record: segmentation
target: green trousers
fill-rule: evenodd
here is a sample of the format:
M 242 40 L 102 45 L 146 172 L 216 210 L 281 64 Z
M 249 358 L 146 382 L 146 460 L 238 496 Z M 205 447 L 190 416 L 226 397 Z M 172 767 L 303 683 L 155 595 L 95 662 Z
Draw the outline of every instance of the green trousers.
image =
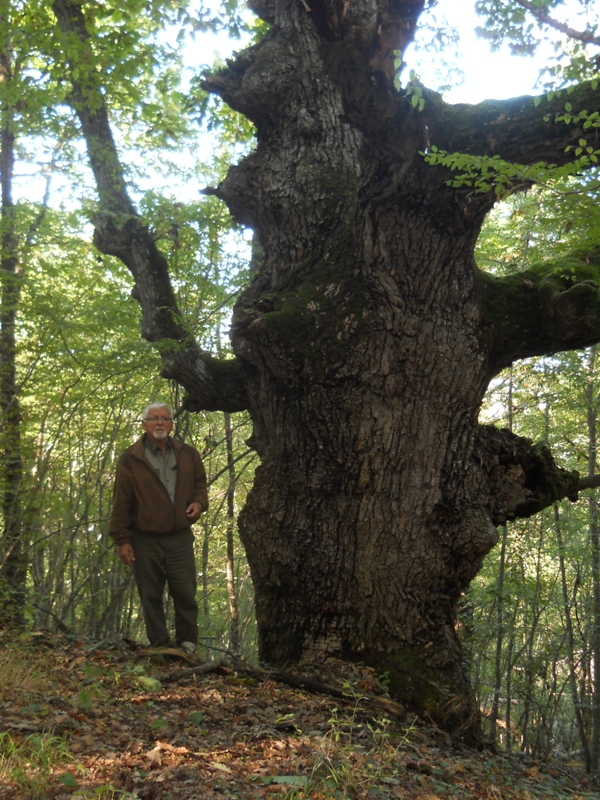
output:
M 160 536 L 135 532 L 132 536 L 132 543 L 135 559 L 133 566 L 148 638 L 151 646 L 166 646 L 172 642 L 166 624 L 164 598 L 165 583 L 173 601 L 175 616 L 175 631 L 177 645 L 186 642 L 198 643 L 198 605 L 196 601 L 196 570 L 193 546 L 194 537 L 190 528 L 178 533 Z

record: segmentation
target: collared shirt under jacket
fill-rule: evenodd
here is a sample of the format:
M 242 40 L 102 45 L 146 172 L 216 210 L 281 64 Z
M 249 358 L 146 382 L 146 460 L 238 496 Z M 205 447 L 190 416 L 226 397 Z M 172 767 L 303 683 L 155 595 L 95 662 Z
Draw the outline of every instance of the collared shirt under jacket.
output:
M 130 542 L 132 530 L 158 535 L 166 535 L 180 532 L 191 526 L 185 512 L 191 502 L 200 502 L 202 512 L 208 508 L 207 482 L 206 473 L 199 454 L 195 448 L 177 440 L 170 439 L 177 462 L 177 479 L 173 503 L 155 470 L 144 456 L 145 434 L 125 451 L 119 460 L 116 472 L 109 532 L 119 546 Z

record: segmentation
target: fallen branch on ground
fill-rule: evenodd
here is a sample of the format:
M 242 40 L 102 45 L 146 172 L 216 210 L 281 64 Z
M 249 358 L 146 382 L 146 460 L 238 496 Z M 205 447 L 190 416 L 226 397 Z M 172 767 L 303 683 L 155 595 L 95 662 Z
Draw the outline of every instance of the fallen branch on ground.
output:
M 402 705 L 390 699 L 357 692 L 349 688 L 340 688 L 313 678 L 283 671 L 258 667 L 254 667 L 239 659 L 219 660 L 196 666 L 172 671 L 154 676 L 162 683 L 175 682 L 192 675 L 205 674 L 212 672 L 218 672 L 226 674 L 242 674 L 261 682 L 270 680 L 279 683 L 314 694 L 323 694 L 355 703 L 362 701 L 368 706 L 397 719 L 403 719 L 406 715 L 406 710 Z

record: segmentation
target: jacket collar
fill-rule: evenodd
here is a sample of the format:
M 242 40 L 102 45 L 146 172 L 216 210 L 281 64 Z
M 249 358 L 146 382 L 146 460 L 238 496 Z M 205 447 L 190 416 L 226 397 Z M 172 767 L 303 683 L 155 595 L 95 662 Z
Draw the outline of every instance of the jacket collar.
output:
M 140 460 L 144 461 L 144 448 L 147 435 L 144 433 L 134 444 L 132 447 L 132 455 Z M 181 450 L 182 444 L 181 442 L 169 436 L 169 440 L 177 459 Z

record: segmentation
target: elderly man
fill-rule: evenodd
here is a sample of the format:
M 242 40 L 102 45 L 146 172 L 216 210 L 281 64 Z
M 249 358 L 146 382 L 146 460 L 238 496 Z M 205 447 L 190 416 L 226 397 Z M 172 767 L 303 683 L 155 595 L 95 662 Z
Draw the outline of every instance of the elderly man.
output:
M 158 402 L 147 405 L 142 414 L 143 436 L 124 452 L 117 464 L 109 531 L 116 543 L 121 561 L 133 568 L 144 617 L 147 635 L 151 646 L 165 646 L 172 643 L 166 625 L 163 595 L 166 582 L 174 605 L 176 643 L 189 653 L 195 652 L 198 640 L 196 589 L 196 571 L 191 526 L 208 507 L 206 473 L 197 449 L 170 437 L 174 414 L 166 403 Z

